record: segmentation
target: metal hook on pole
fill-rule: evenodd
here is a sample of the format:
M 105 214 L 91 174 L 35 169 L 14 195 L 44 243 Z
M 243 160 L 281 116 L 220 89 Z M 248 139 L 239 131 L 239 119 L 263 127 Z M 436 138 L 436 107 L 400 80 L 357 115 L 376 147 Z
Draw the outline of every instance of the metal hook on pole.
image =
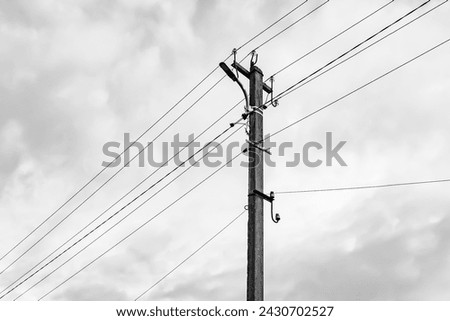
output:
M 233 65 L 236 64 L 237 60 L 237 50 L 235 47 L 232 51 L 233 57 Z M 235 67 L 236 77 L 239 78 L 239 73 L 237 69 Z
M 274 76 L 272 76 L 269 78 L 271 85 L 271 94 L 270 92 L 271 97 L 270 101 L 272 106 L 275 107 L 279 106 L 277 105 L 279 104 L 277 99 L 274 100 L 273 91 L 274 93 Z
M 257 55 L 256 50 L 252 50 L 251 53 L 251 66 L 257 65 L 256 64 L 258 60 L 258 53 Z
M 272 190 L 270 193 L 270 196 L 267 195 L 257 190 L 253 190 L 253 193 L 257 196 L 261 197 L 262 199 L 267 201 L 271 203 L 271 218 L 274 223 L 279 223 L 280 219 L 281 219 L 279 214 L 277 212 L 274 216 L 274 212 L 273 203 L 275 198 L 275 194 Z
M 277 213 L 275 214 L 275 218 L 274 216 L 274 212 L 273 203 L 275 198 L 274 196 L 275 194 L 272 190 L 270 193 L 270 197 L 272 201 L 271 202 L 271 216 L 272 220 L 274 223 L 278 223 L 280 220 L 281 219 L 279 214 Z

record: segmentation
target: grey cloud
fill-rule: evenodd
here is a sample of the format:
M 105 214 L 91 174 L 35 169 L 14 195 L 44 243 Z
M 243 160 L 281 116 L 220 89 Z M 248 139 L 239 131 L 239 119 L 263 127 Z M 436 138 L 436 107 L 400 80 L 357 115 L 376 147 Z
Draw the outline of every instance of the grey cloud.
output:
M 57 73 L 54 71 L 48 74 L 48 79 L 44 75 L 35 82 L 24 85 L 13 91 L 0 88 L 0 94 L 2 98 L 0 113 L 2 125 L 9 120 L 18 120 L 24 129 L 23 138 L 26 145 L 26 152 L 36 158 L 41 160 L 51 155 L 57 156 L 64 155 L 69 159 L 77 154 L 79 145 L 75 144 L 78 133 L 75 128 L 74 123 L 70 114 L 64 111 L 64 106 L 59 106 L 58 101 L 51 98 L 52 91 L 59 86 L 61 78 L 59 78 Z
M 246 279 L 245 273 L 246 269 L 243 265 L 240 269 L 233 268 L 221 273 L 215 273 L 215 271 L 209 271 L 205 273 L 199 273 L 191 269 L 191 273 L 181 272 L 181 274 L 185 276 L 175 275 L 166 279 L 163 284 L 153 289 L 142 298 L 145 300 L 181 300 L 186 301 L 191 300 L 222 301 L 243 300 L 245 296 L 243 289 L 243 285 Z
M 103 139 L 122 136 L 123 130 L 130 131 L 132 137 L 150 124 L 184 93 L 236 46 L 248 39 L 298 3 L 267 1 L 89 1 L 59 2 L 60 16 L 40 8 L 38 2 L 0 1 L 0 12 L 5 38 L 0 65 L 0 132 L 14 120 L 24 131 L 17 138 L 24 148 L 1 149 L 0 189 L 14 176 L 17 199 L 2 203 L 2 228 L 19 240 L 19 231 L 28 230 L 30 221 L 15 219 L 24 211 L 44 216 L 61 196 L 58 190 L 42 190 L 42 183 L 32 187 L 17 171 L 23 161 L 32 158 L 36 172 L 43 173 L 42 180 L 60 180 L 47 186 L 66 186 L 72 190 L 81 185 L 65 177 L 86 178 L 80 158 L 97 169 L 92 159 L 100 154 Z M 433 190 L 419 188 L 389 191 L 361 196 L 355 193 L 343 197 L 327 194 L 318 202 L 306 205 L 309 196 L 276 200 L 276 207 L 286 207 L 279 226 L 267 225 L 266 299 L 308 300 L 387 299 L 448 299 L 448 268 L 449 203 L 438 187 Z M 441 175 L 446 168 L 448 129 L 446 51 L 442 50 L 413 66 L 371 87 L 285 132 L 287 139 L 302 142 L 313 139 L 323 140 L 325 131 L 334 131 L 338 140 L 347 140 L 352 160 L 349 168 L 317 173 L 303 168 L 267 170 L 266 189 L 295 189 L 310 185 L 318 187 L 384 182 Z M 164 226 L 158 221 L 151 233 L 117 250 L 114 260 L 101 260 L 58 292 L 54 298 L 60 300 L 128 300 L 149 282 L 168 271 L 180 260 L 180 247 L 191 243 L 195 218 L 222 214 L 245 203 L 246 173 L 231 169 L 221 179 L 210 182 L 213 187 L 190 195 L 189 201 L 175 210 L 191 218 L 188 229 L 176 228 L 177 218 L 169 219 Z M 408 31 L 344 68 L 338 68 L 315 85 L 306 86 L 266 113 L 267 130 L 277 130 L 377 75 L 415 48 L 437 31 L 445 30 L 448 10 L 419 26 L 430 33 Z M 243 300 L 245 296 L 245 228 L 226 236 L 239 258 L 223 255 L 216 271 L 210 270 L 211 254 L 199 253 L 196 260 L 184 266 L 147 295 L 145 299 L 168 300 Z M 270 51 L 261 50 L 259 63 L 266 73 L 274 66 L 282 66 L 336 32 L 325 27 L 346 25 L 360 18 L 342 2 L 331 1 L 327 7 L 273 42 Z M 210 99 L 171 131 L 197 132 L 215 113 L 222 114 L 221 105 L 240 91 L 229 81 L 223 91 L 211 93 Z M 319 52 L 312 59 L 277 77 L 276 91 L 324 63 Z M 166 195 L 160 195 L 142 214 L 147 215 L 172 200 L 200 179 L 198 170 L 194 175 L 179 183 Z M 52 196 L 48 199 L 40 199 L 33 211 L 24 210 L 23 200 L 34 194 Z M 86 99 L 95 85 L 101 92 L 100 107 Z M 124 184 L 110 185 L 109 195 L 122 195 L 130 186 Z M 322 48 L 330 56 L 340 53 L 340 42 Z M 86 207 L 74 217 L 80 225 L 93 210 Z M 358 14 L 375 7 L 371 1 L 359 1 Z M 381 21 L 377 17 L 361 27 L 364 33 Z M 147 173 L 136 171 L 126 179 L 137 182 Z M 330 209 L 338 199 L 338 204 L 329 216 L 322 217 L 321 207 Z M 179 106 L 173 118 L 195 100 L 196 96 Z M 209 230 L 216 230 L 216 220 L 202 221 Z M 102 208 L 116 199 L 110 197 L 98 200 Z M 310 214 L 315 216 L 314 226 L 303 226 Z M 239 116 L 240 110 L 222 122 L 226 124 Z M 3 250 L 15 240 L 0 241 Z M 413 6 L 412 2 L 396 2 L 395 6 Z M 303 13 L 313 8 L 314 2 L 310 0 Z M 220 255 L 223 245 L 212 244 Z M 404 46 L 394 52 L 393 42 Z M 59 238 L 50 238 L 48 243 L 59 243 Z M 352 45 L 361 35 L 357 35 L 348 42 Z M 221 210 L 211 211 L 218 202 Z
M 445 284 L 449 282 L 446 271 L 449 267 L 446 258 L 450 253 L 448 246 L 450 223 L 450 212 L 439 214 L 437 221 L 435 210 L 449 204 L 446 200 L 434 206 L 421 206 L 419 201 L 414 204 L 397 204 L 387 201 L 391 209 L 374 210 L 378 201 L 374 200 L 364 203 L 369 206 L 355 208 L 351 214 L 335 213 L 338 217 L 351 222 L 348 227 L 338 232 L 332 232 L 324 237 L 335 242 L 351 237 L 355 239 L 354 249 L 339 249 L 333 246 L 328 249 L 322 244 L 309 249 L 303 244 L 295 244 L 298 249 L 297 256 L 291 246 L 288 255 L 289 259 L 282 258 L 282 274 L 277 276 L 281 284 L 282 275 L 287 275 L 296 281 L 278 290 L 270 290 L 286 300 L 449 300 L 448 296 L 444 292 L 434 293 L 429 289 L 438 287 L 435 280 L 440 280 Z M 274 287 L 276 283 L 271 281 L 270 285 Z M 425 222 L 433 217 L 433 222 Z M 392 220 L 397 220 L 394 226 Z M 399 217 L 399 213 L 406 213 Z

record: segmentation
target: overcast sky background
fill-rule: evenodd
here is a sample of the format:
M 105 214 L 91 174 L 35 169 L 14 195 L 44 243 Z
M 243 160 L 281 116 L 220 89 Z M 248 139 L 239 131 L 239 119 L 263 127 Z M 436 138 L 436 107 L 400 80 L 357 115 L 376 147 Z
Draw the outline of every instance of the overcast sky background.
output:
M 0 1 L 0 253 L 6 252 L 102 168 L 102 145 L 109 141 L 122 142 L 125 131 L 135 139 L 232 51 L 295 6 L 301 1 L 212 0 L 184 1 L 124 0 Z M 279 224 L 272 223 L 267 203 L 265 227 L 265 299 L 270 300 L 450 300 L 450 203 L 448 183 L 388 189 L 276 196 L 275 209 L 283 218 Z M 325 142 L 325 132 L 332 132 L 336 141 L 348 141 L 341 154 L 349 166 L 286 168 L 287 157 L 275 156 L 277 167 L 265 169 L 265 192 L 449 178 L 450 100 L 449 44 L 273 138 L 278 143 L 293 141 L 297 152 L 309 141 Z M 242 211 L 247 202 L 247 169 L 235 165 L 222 171 L 118 247 L 46 298 L 53 300 L 133 300 Z M 440 8 L 280 101 L 279 107 L 265 111 L 265 133 L 274 132 L 443 41 L 450 35 L 450 7 L 447 3 Z M 182 267 L 142 298 L 149 300 L 245 300 L 247 235 L 245 215 Z M 389 1 L 332 0 L 322 8 L 259 50 L 258 65 L 267 77 Z M 26 271 L 155 169 L 148 166 L 140 169 L 135 165 L 125 170 L 0 278 L 1 289 Z M 36 300 L 215 170 L 202 166 L 189 171 L 98 242 L 24 296 L 28 300 Z M 395 1 L 376 15 L 276 77 L 275 93 L 297 81 L 424 1 Z M 185 139 L 192 133 L 198 134 L 243 97 L 238 87 L 227 78 L 154 143 L 158 148 L 178 133 Z M 3 268 L 68 213 L 117 169 L 110 169 L 0 264 Z M 141 140 L 149 142 L 223 75 L 220 69 Z M 266 39 L 323 2 L 311 0 L 299 10 L 237 53 L 239 60 Z M 241 115 L 241 105 L 205 134 L 201 142 L 206 143 Z M 43 272 L 15 291 L 17 295 L 44 276 Z M 154 175 L 139 191 L 173 168 L 173 164 Z M 246 142 L 243 129 L 232 139 Z M 432 0 L 420 13 L 441 2 Z M 55 263 L 64 262 L 78 247 Z

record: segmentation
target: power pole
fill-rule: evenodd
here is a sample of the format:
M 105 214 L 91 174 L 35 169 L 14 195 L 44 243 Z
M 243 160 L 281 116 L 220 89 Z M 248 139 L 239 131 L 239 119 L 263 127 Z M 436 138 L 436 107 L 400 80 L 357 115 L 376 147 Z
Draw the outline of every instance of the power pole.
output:
M 274 198 L 272 192 L 270 196 L 264 195 L 264 185 L 263 181 L 264 167 L 264 152 L 269 152 L 263 148 L 263 92 L 272 93 L 272 88 L 267 85 L 263 82 L 263 72 L 256 66 L 252 55 L 250 71 L 247 70 L 236 61 L 232 65 L 238 72 L 249 79 L 249 101 L 247 101 L 247 94 L 242 84 L 234 73 L 223 62 L 219 65 L 231 79 L 238 83 L 245 95 L 248 111 L 245 115 L 248 116 L 249 128 L 248 152 L 249 160 L 248 164 L 249 168 L 248 173 L 248 240 L 247 265 L 247 301 L 264 301 L 264 220 L 263 209 L 264 201 L 269 201 L 272 205 Z M 276 224 L 279 220 L 278 213 L 275 221 L 272 214 L 272 219 Z
M 257 148 L 263 141 L 263 110 L 261 107 L 263 103 L 263 72 L 252 63 L 249 76 L 250 81 L 249 92 L 249 100 L 251 111 L 249 117 L 249 139 L 248 154 L 249 158 L 248 183 L 248 252 L 247 257 L 248 261 L 247 272 L 247 301 L 264 301 L 264 219 L 263 210 L 264 208 L 263 199 L 254 193 L 254 190 L 264 192 L 264 183 L 263 179 L 264 167 L 264 153 L 262 148 Z

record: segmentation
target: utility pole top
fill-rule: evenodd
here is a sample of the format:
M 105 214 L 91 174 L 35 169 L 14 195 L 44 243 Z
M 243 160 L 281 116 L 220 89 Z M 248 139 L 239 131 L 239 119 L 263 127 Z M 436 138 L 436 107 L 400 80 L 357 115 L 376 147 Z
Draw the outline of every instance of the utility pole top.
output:
M 260 68 L 258 68 L 255 64 L 251 64 L 251 70 L 250 72 L 244 67 L 237 62 L 234 62 L 230 65 L 234 68 L 241 74 L 247 78 L 250 79 L 250 74 L 252 70 L 252 68 L 261 75 L 262 78 L 263 74 L 263 73 Z M 268 84 L 263 83 L 262 85 L 265 92 L 269 94 L 272 93 L 272 88 L 267 85 Z
M 257 72 L 261 74 L 262 77 L 263 75 L 263 74 L 262 70 L 258 67 L 256 65 L 252 64 L 251 66 L 250 73 L 253 72 Z

